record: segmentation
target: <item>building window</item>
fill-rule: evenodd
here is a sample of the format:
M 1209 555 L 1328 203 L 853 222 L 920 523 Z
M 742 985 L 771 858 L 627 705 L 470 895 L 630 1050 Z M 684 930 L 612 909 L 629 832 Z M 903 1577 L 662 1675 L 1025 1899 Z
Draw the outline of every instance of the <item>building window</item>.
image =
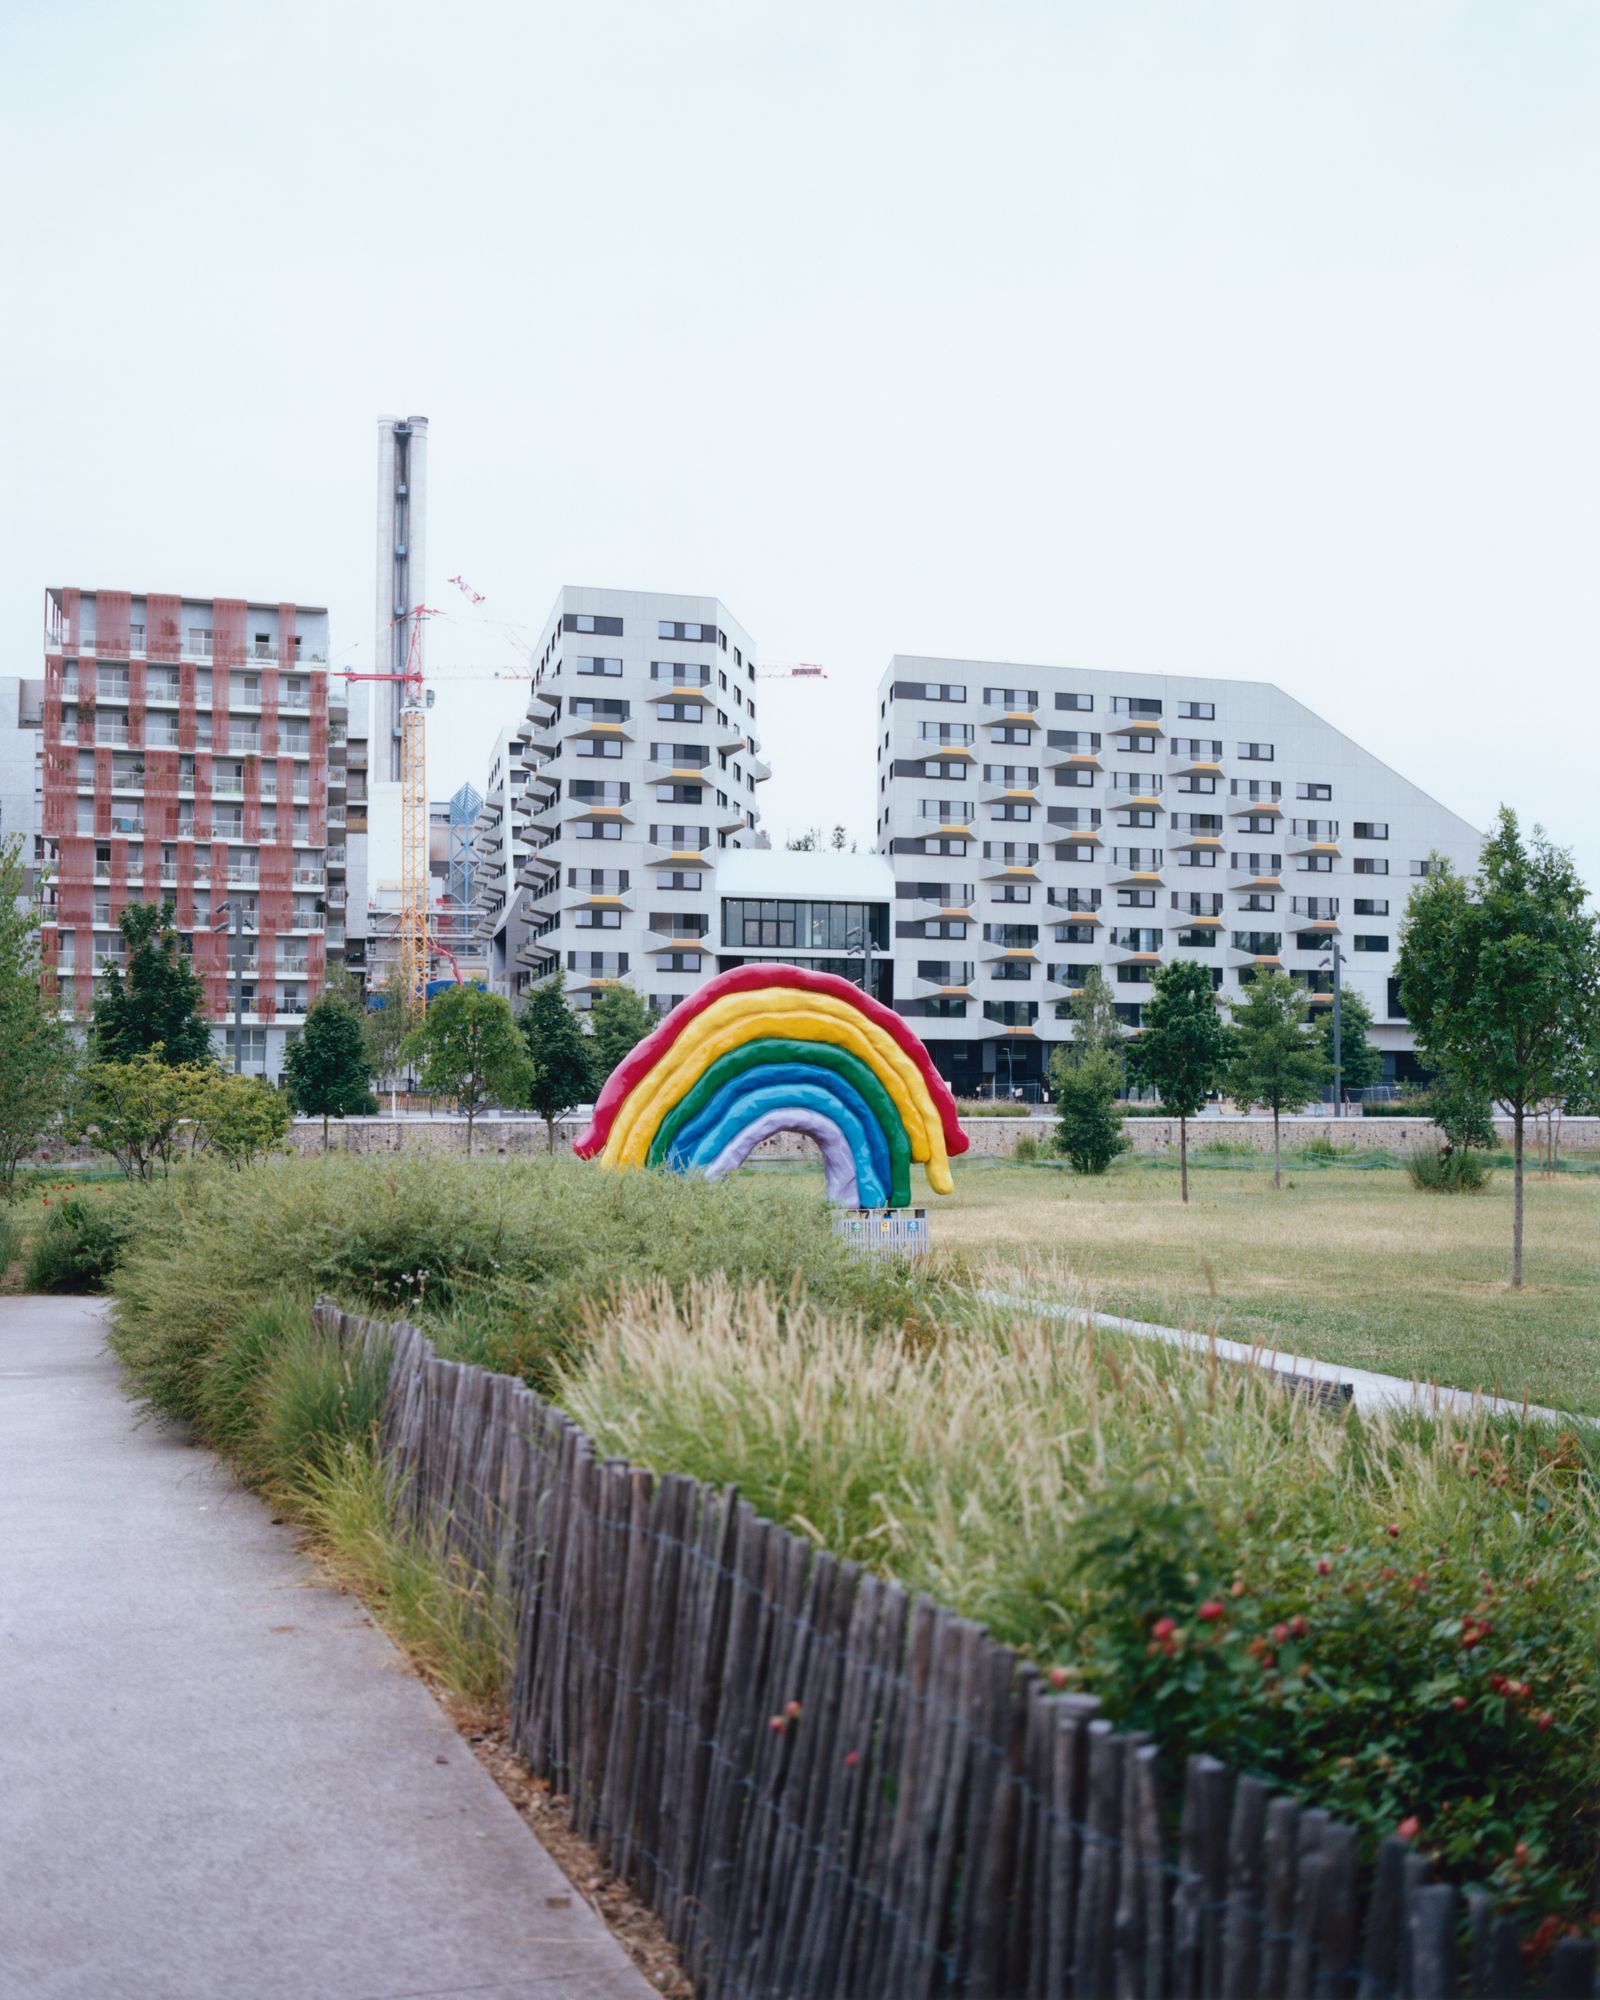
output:
M 1054 774 L 1054 782 L 1058 787 L 1071 788 L 1092 788 L 1096 779 L 1096 773 L 1093 768 L 1079 765 L 1068 765 L 1057 769 Z
M 1135 718 L 1159 720 L 1163 713 L 1163 703 L 1158 699 L 1122 696 L 1115 696 L 1112 703 L 1114 713 Z
M 1237 753 L 1240 759 L 1246 761 L 1273 761 L 1275 753 L 1273 744 L 1260 742 L 1245 742 L 1238 745 Z
M 650 675 L 652 682 L 688 687 L 706 687 L 710 685 L 711 665 L 705 662 L 678 662 L 657 660 L 651 663 Z
M 1389 899 L 1363 898 L 1355 898 L 1353 905 L 1354 913 L 1359 916 L 1387 916 L 1389 912 Z
M 1321 782 L 1301 782 L 1296 784 L 1296 797 L 1302 800 L 1313 801 L 1331 801 L 1333 793 L 1331 783 Z
M 1034 968 L 1033 961 L 1022 959 L 1003 959 L 993 963 L 989 968 L 992 979 L 1000 982 L 1017 983 L 1031 980 Z
M 989 815 L 990 821 L 1003 822 L 1026 822 L 1032 820 L 1034 809 L 1033 804 L 1013 801 L 1001 801 L 991 805 Z
M 891 691 L 892 698 L 943 702 L 964 703 L 966 699 L 966 688 L 964 684 L 950 684 L 907 682 L 898 682 L 893 684 Z
M 1038 707 L 1038 693 L 1036 689 L 1016 687 L 986 687 L 983 692 L 983 700 L 986 705 L 1016 710 L 1032 710 Z
M 1389 836 L 1388 822 L 1356 821 L 1353 825 L 1353 835 L 1356 839 L 1367 840 L 1386 840 Z
M 1390 947 L 1389 937 L 1385 934 L 1356 934 L 1353 938 L 1353 949 L 1357 952 L 1370 952 L 1387 953 Z
M 928 1018 L 962 1018 L 966 1016 L 968 1004 L 965 998 L 946 995 L 933 995 L 910 1003 L 907 1011 Z
M 563 617 L 563 629 L 567 632 L 593 634 L 603 636 L 623 636 L 623 622 L 622 617 L 593 614 L 566 613 Z
M 1422 860 L 1413 860 L 1409 861 L 1409 874 L 1414 877 L 1427 877 L 1435 872 L 1435 865 L 1432 859 Z
M 1215 776 L 1190 774 L 1180 778 L 1178 785 L 1178 792 L 1193 795 L 1213 795 L 1217 792 L 1218 781 Z
M 1328 854 L 1303 854 L 1295 857 L 1295 867 L 1298 872 L 1331 872 L 1334 857 Z
M 616 820 L 578 820 L 574 826 L 575 837 L 580 840 L 620 840 L 622 831 L 621 823 Z
M 623 667 L 621 658 L 608 658 L 581 656 L 575 662 L 575 671 L 580 676 L 603 677 L 622 677 Z
M 574 749 L 578 758 L 620 759 L 622 755 L 622 742 L 616 738 L 598 738 L 580 737 L 575 740 Z
M 1180 719 L 1211 720 L 1215 719 L 1215 706 L 1212 702 L 1187 700 L 1178 703 L 1178 714 Z
M 998 744 L 1006 744 L 1031 745 L 1034 731 L 1030 726 L 1022 724 L 991 725 L 990 742 Z
M 1094 704 L 1093 695 L 1071 692 L 1069 693 L 1057 693 L 1054 698 L 1054 707 L 1059 711 L 1093 712 Z
M 922 720 L 918 726 L 919 741 L 943 744 L 970 745 L 974 738 L 974 725 L 970 723 L 957 723 L 927 720 Z
M 701 622 L 664 620 L 658 622 L 657 635 L 659 639 L 677 640 L 694 643 L 717 643 L 721 636 L 715 624 Z
M 1357 856 L 1353 862 L 1353 871 L 1358 875 L 1387 875 L 1389 871 L 1389 863 L 1387 857 Z
M 1038 1019 L 1038 1003 L 1031 1001 L 984 1001 L 983 1010 L 984 1018 L 992 1022 L 1007 1026 L 1032 1026 Z
M 1245 797 L 1252 801 L 1277 801 L 1281 796 L 1281 781 L 1252 779 L 1247 780 L 1235 778 L 1230 781 L 1231 794 L 1236 797 Z
M 1093 862 L 1097 857 L 1097 848 L 1091 843 L 1068 841 L 1063 841 L 1055 844 L 1056 859 L 1060 862 L 1069 863 Z
M 1216 868 L 1218 860 L 1218 849 L 1189 849 L 1181 852 L 1178 857 L 1178 866 L 1186 868 Z
M 617 929 L 621 927 L 621 911 L 603 907 L 602 909 L 583 909 L 574 913 L 574 928 Z

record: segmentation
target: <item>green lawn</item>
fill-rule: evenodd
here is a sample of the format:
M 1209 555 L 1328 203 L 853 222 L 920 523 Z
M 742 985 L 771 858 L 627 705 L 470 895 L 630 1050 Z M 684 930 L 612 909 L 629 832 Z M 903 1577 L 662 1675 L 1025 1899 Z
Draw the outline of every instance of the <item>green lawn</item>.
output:
M 1013 1264 L 1046 1266 L 1054 1295 L 1065 1276 L 1070 1294 L 1099 1309 L 1276 1345 L 1321 1359 L 1515 1396 L 1600 1415 L 1600 1175 L 1590 1172 L 1527 1180 L 1526 1284 L 1519 1294 L 1508 1287 L 1511 1173 L 1498 1170 L 1487 1192 L 1471 1197 L 1418 1193 L 1400 1168 L 1286 1165 L 1284 1189 L 1273 1190 L 1269 1165 L 1205 1164 L 1191 1176 L 1191 1204 L 1179 1204 L 1176 1167 L 1128 1158 L 1102 1179 L 1076 1176 L 1059 1167 L 957 1160 L 955 1196 L 941 1200 L 919 1182 L 913 1197 L 929 1209 L 934 1244 Z

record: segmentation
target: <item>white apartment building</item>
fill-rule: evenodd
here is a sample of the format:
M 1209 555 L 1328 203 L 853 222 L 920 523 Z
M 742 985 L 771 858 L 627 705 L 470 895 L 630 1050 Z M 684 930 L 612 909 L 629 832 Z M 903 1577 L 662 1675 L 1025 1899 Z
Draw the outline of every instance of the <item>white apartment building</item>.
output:
M 527 893 L 517 880 L 522 858 L 519 830 L 528 771 L 522 757 L 527 740 L 525 728 L 500 732 L 491 751 L 479 809 L 473 831 L 474 875 L 474 936 L 487 954 L 489 989 L 518 1003 L 532 975 L 519 956 L 527 932 L 523 904 Z
M 1436 851 L 1465 872 L 1477 863 L 1478 832 L 1271 683 L 896 656 L 879 684 L 877 837 L 895 872 L 894 1005 L 917 1026 L 945 1077 L 961 1092 L 1031 1090 L 1043 1079 L 1052 1043 L 1068 1036 L 1068 1002 L 1091 964 L 1101 968 L 1129 1028 L 1138 1026 L 1153 970 L 1177 956 L 1206 964 L 1222 997 L 1236 996 L 1259 967 L 1283 967 L 1322 1005 L 1332 1000 L 1332 945 L 1340 945 L 1342 980 L 1370 1006 L 1388 1077 L 1411 1074 L 1413 1040 L 1400 1010 L 1393 976 L 1406 897 Z
M 514 811 L 526 936 L 511 948 L 511 962 L 535 982 L 562 969 L 574 1007 L 585 1010 L 607 986 L 627 981 L 664 1011 L 715 969 L 716 866 L 723 849 L 761 844 L 756 788 L 771 774 L 758 746 L 756 670 L 752 638 L 715 597 L 567 587 L 561 591 L 541 636 L 521 753 L 527 777 Z

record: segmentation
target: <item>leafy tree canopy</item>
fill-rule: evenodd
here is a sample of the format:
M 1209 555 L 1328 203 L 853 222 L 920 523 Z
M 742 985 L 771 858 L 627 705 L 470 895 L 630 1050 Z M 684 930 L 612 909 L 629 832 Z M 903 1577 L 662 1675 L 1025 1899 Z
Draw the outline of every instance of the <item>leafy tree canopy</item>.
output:
M 534 989 L 520 1022 L 533 1072 L 526 1101 L 546 1121 L 548 1146 L 553 1152 L 555 1120 L 588 1098 L 595 1088 L 589 1042 L 566 1000 L 563 974 L 558 973 Z
M 423 1089 L 455 1097 L 468 1118 L 467 1146 L 470 1153 L 477 1112 L 493 1098 L 505 1103 L 521 1102 L 530 1078 L 527 1053 L 506 999 L 474 986 L 452 986 L 437 994 L 429 1004 L 422 1021 L 405 1042 L 404 1053 L 418 1065 L 418 1076 Z
M 289 1047 L 285 1058 L 284 1073 L 288 1094 L 295 1111 L 322 1118 L 326 1147 L 328 1119 L 362 1115 L 378 1109 L 370 1088 L 370 1072 L 362 1022 L 338 997 L 322 997 L 310 1008 L 301 1037 Z
M 69 1025 L 62 1020 L 54 992 L 41 987 L 37 912 L 29 899 L 20 841 L 13 837 L 0 843 L 0 1193 L 10 1196 L 18 1162 L 30 1152 L 67 1106 L 74 1084 L 78 1049 Z
M 1363 996 L 1349 987 L 1343 987 L 1340 999 L 1340 1064 L 1342 1088 L 1347 1093 L 1362 1091 L 1377 1084 L 1382 1079 L 1382 1052 L 1368 1039 L 1374 1018 Z M 1316 1027 L 1327 1075 L 1331 1079 L 1333 1072 L 1333 1008 L 1329 1006 L 1318 1010 Z
M 641 995 L 631 986 L 619 985 L 605 990 L 595 1002 L 589 1018 L 593 1087 L 600 1087 L 620 1062 L 656 1026 L 656 1018 Z
M 202 1015 L 203 987 L 173 927 L 172 907 L 166 904 L 128 903 L 118 922 L 127 949 L 125 973 L 111 966 L 94 1001 L 94 1047 L 99 1061 L 127 1062 L 151 1050 L 160 1050 L 162 1060 L 175 1067 L 210 1063 L 213 1055 L 210 1031 Z

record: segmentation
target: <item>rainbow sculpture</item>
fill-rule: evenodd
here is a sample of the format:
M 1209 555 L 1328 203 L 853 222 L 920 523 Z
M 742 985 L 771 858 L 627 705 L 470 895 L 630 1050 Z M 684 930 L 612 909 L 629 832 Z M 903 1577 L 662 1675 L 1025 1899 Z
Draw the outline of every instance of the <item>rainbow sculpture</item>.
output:
M 967 1149 L 953 1098 L 921 1042 L 900 1017 L 835 974 L 761 963 L 719 974 L 678 1005 L 615 1069 L 600 1094 L 591 1125 L 574 1150 L 613 1168 L 661 1166 L 718 1180 L 738 1166 L 761 1140 L 780 1131 L 797 1131 L 813 1138 L 822 1153 L 830 1199 L 850 1207 L 908 1207 L 911 1163 L 922 1163 L 934 1192 L 953 1193 L 949 1159 Z

